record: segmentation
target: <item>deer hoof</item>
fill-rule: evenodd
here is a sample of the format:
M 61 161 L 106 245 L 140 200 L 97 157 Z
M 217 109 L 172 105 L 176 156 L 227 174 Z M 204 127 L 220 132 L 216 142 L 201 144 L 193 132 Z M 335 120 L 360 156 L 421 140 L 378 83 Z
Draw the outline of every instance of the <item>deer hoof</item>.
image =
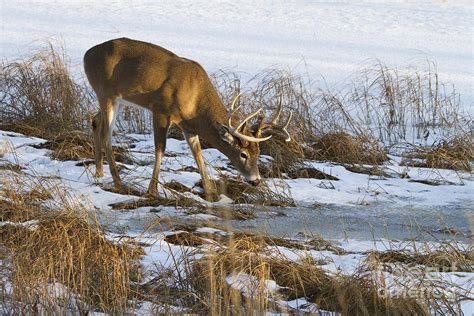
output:
M 147 197 L 152 198 L 157 198 L 159 197 L 159 193 L 158 193 L 157 189 L 148 189 L 147 194 L 146 192 Z
M 219 200 L 219 194 L 218 196 L 217 192 L 206 192 L 205 195 L 205 200 L 211 202 L 215 202 Z

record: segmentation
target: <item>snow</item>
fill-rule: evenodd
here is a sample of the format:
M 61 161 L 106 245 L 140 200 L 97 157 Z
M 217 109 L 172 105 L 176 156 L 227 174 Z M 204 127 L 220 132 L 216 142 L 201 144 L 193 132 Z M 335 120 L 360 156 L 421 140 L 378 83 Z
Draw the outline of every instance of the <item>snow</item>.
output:
M 339 180 L 295 179 L 280 180 L 276 179 L 267 179 L 268 185 L 275 190 L 283 183 L 290 188 L 290 196 L 300 205 L 308 205 L 313 203 L 351 205 L 391 202 L 405 205 L 432 206 L 473 203 L 472 194 L 474 190 L 474 182 L 468 173 L 457 172 L 449 170 L 437 170 L 422 168 L 410 168 L 393 165 L 387 166 L 390 170 L 407 173 L 411 179 L 393 178 L 374 178 L 367 175 L 350 172 L 342 166 L 329 163 L 310 162 L 313 167 L 339 178 Z M 106 191 L 95 185 L 97 180 L 93 176 L 93 167 L 76 166 L 76 161 L 58 161 L 50 158 L 50 150 L 35 148 L 29 145 L 39 144 L 45 140 L 21 136 L 15 133 L 0 131 L 0 142 L 11 144 L 4 155 L 4 159 L 30 168 L 37 175 L 60 177 L 65 184 L 78 191 L 78 194 L 88 199 L 99 209 L 108 209 L 110 204 L 135 198 Z M 185 150 L 187 142 L 170 139 L 167 155 L 162 162 L 160 177 L 162 183 L 176 181 L 191 189 L 200 179 L 199 172 L 177 171 L 186 166 L 195 167 L 195 163 L 189 149 Z M 144 166 L 131 166 L 124 178 L 145 190 L 152 173 L 153 162 Z M 203 153 L 213 174 L 218 174 L 214 167 L 223 166 L 229 167 L 227 159 L 222 159 L 223 155 L 214 149 L 204 149 Z M 133 157 L 137 151 L 140 155 L 153 153 L 152 138 L 135 138 L 134 148 L 130 150 Z M 435 186 L 408 181 L 415 180 L 442 179 L 452 184 Z M 224 195 L 215 205 L 225 206 L 232 201 Z M 105 184 L 112 183 L 108 168 L 104 168 L 107 176 L 100 181 Z
M 342 166 L 329 163 L 312 163 L 311 165 L 319 170 L 338 178 L 340 180 L 294 179 L 284 181 L 289 185 L 293 198 L 303 204 L 319 203 L 346 204 L 369 204 L 381 202 L 394 202 L 404 205 L 449 205 L 455 203 L 473 202 L 472 193 L 474 189 L 474 182 L 463 180 L 458 172 L 450 170 L 436 170 L 425 168 L 409 168 L 392 165 L 385 166 L 388 170 L 392 170 L 399 173 L 406 172 L 411 180 L 432 180 L 441 179 L 448 182 L 452 185 L 431 186 L 409 181 L 398 177 L 391 178 L 375 177 L 350 172 Z
M 203 1 L 160 1 L 138 0 L 130 4 L 124 1 L 93 1 L 87 0 L 65 1 L 1 1 L 1 28 L 0 45 L 2 57 L 15 58 L 21 55 L 26 56 L 36 47 L 43 46 L 47 40 L 64 45 L 75 69 L 82 74 L 82 56 L 87 49 L 109 39 L 126 36 L 159 44 L 182 56 L 198 61 L 208 70 L 225 69 L 238 71 L 249 77 L 266 68 L 281 68 L 307 74 L 321 86 L 339 84 L 365 66 L 374 64 L 378 60 L 400 69 L 425 63 L 427 59 L 435 62 L 442 81 L 453 83 L 472 113 L 474 92 L 473 27 L 472 21 L 474 7 L 471 1 L 450 0 L 446 1 L 313 1 L 303 0 L 281 1 Z
M 242 272 L 237 274 L 231 275 L 226 278 L 227 283 L 233 288 L 241 291 L 245 295 L 250 298 L 254 297 L 258 290 L 261 285 L 263 288 L 263 292 L 266 295 L 276 294 L 279 288 L 279 286 L 272 280 L 264 280 L 263 287 L 260 283 L 257 277 Z

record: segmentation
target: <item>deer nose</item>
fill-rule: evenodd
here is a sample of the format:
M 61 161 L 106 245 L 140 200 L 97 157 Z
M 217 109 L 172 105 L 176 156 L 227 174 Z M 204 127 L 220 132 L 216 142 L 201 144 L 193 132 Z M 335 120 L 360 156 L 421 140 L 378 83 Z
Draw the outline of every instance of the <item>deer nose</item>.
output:
M 259 186 L 261 183 L 261 179 L 255 179 L 257 180 L 249 181 L 248 181 L 251 185 L 255 186 Z

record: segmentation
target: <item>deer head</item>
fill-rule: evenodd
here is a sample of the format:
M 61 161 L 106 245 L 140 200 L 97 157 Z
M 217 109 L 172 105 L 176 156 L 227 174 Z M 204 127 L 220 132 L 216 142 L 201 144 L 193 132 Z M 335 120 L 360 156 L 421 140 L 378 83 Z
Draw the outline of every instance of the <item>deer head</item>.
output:
M 228 147 L 225 151 L 232 163 L 246 179 L 249 183 L 256 186 L 261 183 L 261 179 L 258 168 L 258 159 L 260 152 L 259 143 L 270 139 L 275 132 L 283 133 L 286 141 L 290 141 L 291 137 L 286 129 L 292 117 L 291 111 L 285 123 L 281 125 L 277 125 L 278 120 L 282 111 L 281 101 L 277 110 L 273 116 L 271 122 L 265 124 L 264 119 L 263 109 L 261 108 L 244 118 L 235 128 L 232 123 L 232 118 L 240 107 L 235 107 L 236 102 L 241 97 L 240 93 L 233 101 L 228 114 L 228 125 L 221 124 L 219 128 L 219 132 L 221 139 Z M 257 122 L 250 127 L 248 127 L 250 120 L 260 114 Z

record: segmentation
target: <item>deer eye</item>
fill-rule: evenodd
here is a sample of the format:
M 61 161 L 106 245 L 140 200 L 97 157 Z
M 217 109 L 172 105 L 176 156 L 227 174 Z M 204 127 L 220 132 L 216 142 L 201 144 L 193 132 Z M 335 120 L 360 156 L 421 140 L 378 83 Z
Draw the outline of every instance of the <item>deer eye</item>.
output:
M 246 153 L 242 152 L 241 151 L 240 156 L 242 159 L 247 160 L 248 159 L 248 155 Z

